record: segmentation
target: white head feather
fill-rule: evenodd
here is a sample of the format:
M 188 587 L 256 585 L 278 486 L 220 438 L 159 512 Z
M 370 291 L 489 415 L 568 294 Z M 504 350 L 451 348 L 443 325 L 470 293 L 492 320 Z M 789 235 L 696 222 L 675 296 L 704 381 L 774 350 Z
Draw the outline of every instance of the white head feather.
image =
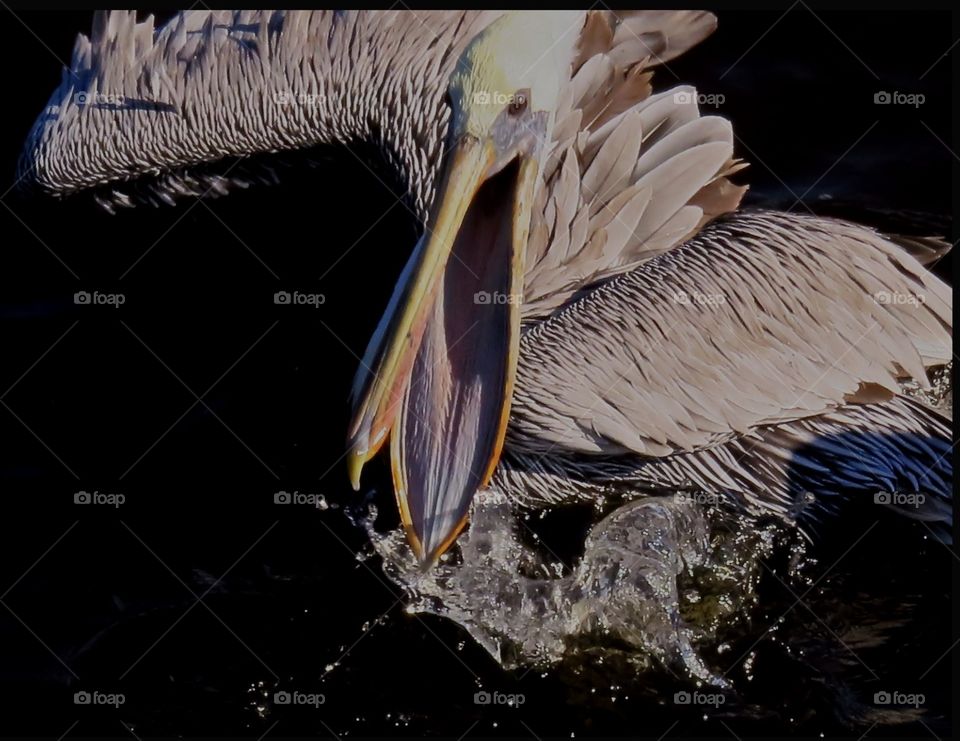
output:
M 452 130 L 455 136 L 469 134 L 481 138 L 489 133 L 497 116 L 520 96 L 529 95 L 527 103 L 532 110 L 550 113 L 550 124 L 563 84 L 570 80 L 570 70 L 585 15 L 583 11 L 510 11 L 478 34 L 464 51 L 451 77 L 448 90 L 453 113 Z

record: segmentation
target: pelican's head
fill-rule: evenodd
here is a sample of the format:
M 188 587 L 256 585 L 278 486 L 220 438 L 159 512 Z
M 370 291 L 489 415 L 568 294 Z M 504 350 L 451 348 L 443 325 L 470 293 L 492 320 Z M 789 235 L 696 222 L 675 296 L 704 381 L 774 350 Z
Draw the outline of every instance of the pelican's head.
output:
M 489 144 L 500 165 L 517 154 L 535 155 L 549 140 L 562 85 L 569 80 L 571 59 L 582 22 L 582 12 L 531 12 L 507 13 L 477 36 L 463 52 L 449 81 L 448 96 L 452 110 L 450 136 L 455 143 L 467 138 Z
M 551 135 L 561 90 L 569 75 L 584 16 L 583 12 L 511 12 L 491 24 L 466 46 L 448 83 L 451 118 L 439 182 L 424 233 L 402 275 L 384 317 L 370 343 L 354 387 L 355 408 L 349 436 L 351 481 L 358 488 L 361 469 L 389 437 L 395 493 L 409 540 L 420 559 L 429 564 L 448 547 L 463 526 L 473 495 L 489 482 L 500 455 L 506 428 L 519 344 L 524 258 L 533 198 Z

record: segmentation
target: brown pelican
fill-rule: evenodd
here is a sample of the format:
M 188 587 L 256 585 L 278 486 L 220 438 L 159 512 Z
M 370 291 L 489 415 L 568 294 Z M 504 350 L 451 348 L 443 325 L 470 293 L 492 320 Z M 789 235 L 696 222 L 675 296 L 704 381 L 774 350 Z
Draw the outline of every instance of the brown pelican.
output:
M 797 521 L 841 491 L 874 494 L 923 493 L 906 512 L 923 520 L 950 523 L 950 429 L 946 417 L 924 398 L 931 370 L 951 359 L 951 292 L 925 266 L 947 249 L 936 239 L 889 236 L 843 221 L 784 213 L 737 211 L 744 189 L 727 178 L 737 170 L 729 121 L 699 114 L 692 87 L 652 92 L 650 71 L 710 35 L 715 18 L 704 12 L 374 12 L 188 11 L 158 29 L 124 11 L 98 15 L 90 38 L 78 37 L 71 64 L 27 140 L 21 175 L 53 196 L 91 189 L 106 208 L 221 194 L 259 178 L 254 155 L 293 151 L 321 143 L 373 142 L 410 187 L 411 204 L 425 226 L 357 374 L 350 439 L 350 476 L 356 487 L 364 463 L 388 441 L 397 500 L 414 553 L 429 564 L 457 537 L 478 489 L 496 486 L 521 505 L 541 507 L 625 487 L 637 492 L 692 489 L 721 494 L 739 506 Z

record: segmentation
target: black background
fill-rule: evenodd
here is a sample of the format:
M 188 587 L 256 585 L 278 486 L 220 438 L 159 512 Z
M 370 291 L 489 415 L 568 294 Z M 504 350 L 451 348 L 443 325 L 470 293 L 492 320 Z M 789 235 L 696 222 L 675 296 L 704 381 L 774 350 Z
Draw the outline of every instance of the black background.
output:
M 0 68 L 5 70 L 0 169 L 2 365 L 0 571 L 0 726 L 10 735 L 131 737 L 176 736 L 404 735 L 643 736 L 861 735 L 869 724 L 847 725 L 827 705 L 805 704 L 807 715 L 795 713 L 787 697 L 810 689 L 778 680 L 778 659 L 772 657 L 761 711 L 709 723 L 662 708 L 638 686 L 614 703 L 592 697 L 582 676 L 578 686 L 560 673 L 508 676 L 458 628 L 441 620 L 409 617 L 375 560 L 358 562 L 366 538 L 342 513 L 358 496 L 349 491 L 342 459 L 349 382 L 418 230 L 397 185 L 345 153 L 325 168 L 296 174 L 282 185 L 166 209 L 143 207 L 110 217 L 83 198 L 62 202 L 31 199 L 11 188 L 23 139 L 57 82 L 76 33 L 90 28 L 90 12 L 4 12 Z M 658 73 L 654 84 L 694 83 L 702 93 L 726 96 L 718 111 L 734 121 L 738 155 L 753 163 L 740 179 L 751 184 L 750 203 L 837 213 L 902 231 L 951 233 L 951 56 L 935 64 L 954 42 L 949 13 L 810 11 L 799 3 L 789 11 L 721 11 L 719 32 L 696 50 Z M 941 551 L 930 570 L 904 582 L 872 573 L 863 588 L 926 594 L 931 601 L 911 628 L 923 641 L 887 646 L 888 686 L 908 684 L 950 647 L 949 553 Z M 270 695 L 276 687 L 325 693 L 323 711 L 255 710 L 251 688 L 260 681 Z M 891 528 L 871 533 L 853 559 L 865 569 L 921 542 L 915 532 Z M 938 707 L 926 723 L 947 734 L 951 655 L 921 683 Z M 480 687 L 527 693 L 522 712 L 473 706 L 472 694 Z M 85 688 L 124 692 L 128 701 L 119 711 L 76 707 L 71 694 Z M 323 494 L 336 508 L 325 510 L 274 505 L 277 490 Z M 276 290 L 323 292 L 327 302 L 318 309 L 273 305 Z M 386 527 L 394 523 L 385 468 L 377 462 L 364 486 L 375 487 Z M 124 293 L 123 308 L 74 306 L 78 290 Z M 828 565 L 863 531 L 839 527 L 820 546 Z M 925 94 L 921 108 L 873 105 L 878 90 Z M 120 509 L 73 504 L 77 490 L 124 494 Z M 871 737 L 926 734 L 922 725 L 872 728 Z

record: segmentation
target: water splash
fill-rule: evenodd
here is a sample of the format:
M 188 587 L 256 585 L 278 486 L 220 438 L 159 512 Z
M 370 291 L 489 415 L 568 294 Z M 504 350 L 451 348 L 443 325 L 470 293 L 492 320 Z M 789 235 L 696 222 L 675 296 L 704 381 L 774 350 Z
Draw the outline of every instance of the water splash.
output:
M 542 667 L 583 659 L 602 660 L 606 656 L 626 659 L 630 673 L 664 667 L 676 675 L 726 689 L 728 681 L 702 658 L 705 646 L 715 650 L 733 626 L 744 620 L 754 602 L 761 561 L 771 553 L 780 527 L 763 527 L 714 507 L 704 507 L 684 497 L 650 497 L 620 505 L 593 525 L 585 541 L 582 559 L 568 569 L 558 558 L 528 540 L 524 516 L 500 491 L 488 490 L 475 497 L 469 528 L 434 568 L 423 572 L 399 529 L 382 535 L 374 530 L 375 510 L 362 520 L 388 577 L 409 594 L 408 612 L 438 615 L 457 622 L 505 668 Z

